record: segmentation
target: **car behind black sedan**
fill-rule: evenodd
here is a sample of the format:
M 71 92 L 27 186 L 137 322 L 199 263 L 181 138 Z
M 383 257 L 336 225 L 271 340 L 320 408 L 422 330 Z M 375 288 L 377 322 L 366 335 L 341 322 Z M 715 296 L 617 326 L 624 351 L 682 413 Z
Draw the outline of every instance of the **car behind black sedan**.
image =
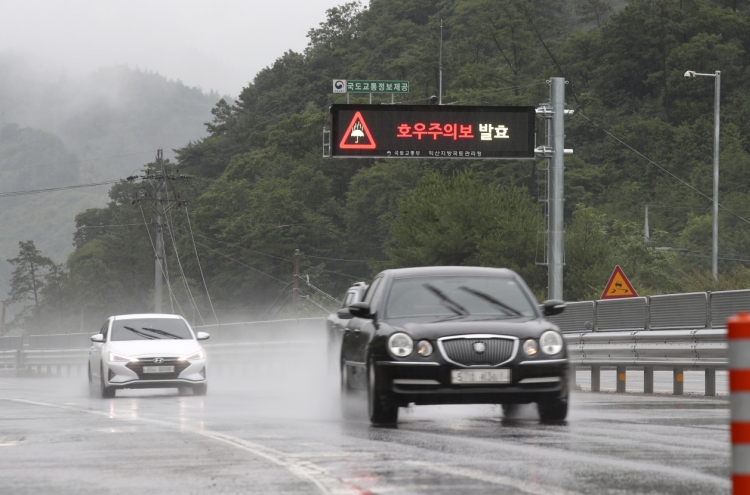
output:
M 568 406 L 567 355 L 563 339 L 558 328 L 544 317 L 561 312 L 564 308 L 562 301 L 546 301 L 541 312 L 533 295 L 521 278 L 512 270 L 474 267 L 423 267 L 389 270 L 380 273 L 370 285 L 362 301 L 339 310 L 339 317 L 350 320 L 346 326 L 341 349 L 341 373 L 342 403 L 346 409 L 359 391 L 367 393 L 369 418 L 373 424 L 388 424 L 397 422 L 399 406 L 436 404 L 502 404 L 505 413 L 516 404 L 537 403 L 541 420 L 565 420 Z

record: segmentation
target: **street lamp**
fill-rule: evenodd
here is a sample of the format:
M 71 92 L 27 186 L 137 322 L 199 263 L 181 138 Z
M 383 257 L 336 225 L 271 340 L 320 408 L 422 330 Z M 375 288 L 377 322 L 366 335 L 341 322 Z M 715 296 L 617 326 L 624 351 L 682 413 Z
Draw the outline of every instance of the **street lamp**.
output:
M 713 167 L 713 227 L 712 250 L 712 273 L 715 280 L 717 279 L 718 271 L 718 211 L 719 207 L 718 196 L 719 170 L 719 133 L 720 125 L 719 121 L 720 113 L 720 80 L 721 71 L 716 71 L 712 74 L 704 73 L 698 73 L 694 71 L 686 71 L 684 77 L 688 79 L 700 76 L 715 77 L 715 83 L 714 120 L 714 144 Z

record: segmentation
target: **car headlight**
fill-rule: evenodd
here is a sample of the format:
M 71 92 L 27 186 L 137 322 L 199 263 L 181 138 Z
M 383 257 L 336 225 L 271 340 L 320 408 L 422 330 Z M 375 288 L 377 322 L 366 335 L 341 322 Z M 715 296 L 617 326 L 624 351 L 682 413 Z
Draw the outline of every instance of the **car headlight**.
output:
M 561 352 L 563 348 L 563 338 L 557 331 L 549 330 L 542 334 L 540 341 L 541 348 L 544 353 L 548 355 L 553 355 L 557 354 Z
M 532 339 L 530 339 L 525 341 L 523 345 L 523 349 L 524 353 L 528 356 L 533 356 L 537 354 L 538 352 L 538 345 L 536 341 Z
M 425 357 L 430 356 L 433 352 L 433 347 L 430 342 L 426 340 L 418 341 L 417 348 L 417 353 L 421 356 Z
M 398 332 L 390 336 L 388 340 L 388 348 L 391 353 L 392 354 L 397 357 L 405 357 L 411 354 L 413 349 L 413 341 L 411 337 L 404 333 Z
M 179 361 L 200 360 L 204 359 L 205 355 L 203 350 L 199 350 L 199 351 L 193 353 L 189 355 L 181 357 L 178 359 Z
M 129 356 L 120 355 L 113 352 L 109 352 L 108 355 L 108 361 L 111 362 L 137 362 L 138 360 L 137 358 L 127 357 Z

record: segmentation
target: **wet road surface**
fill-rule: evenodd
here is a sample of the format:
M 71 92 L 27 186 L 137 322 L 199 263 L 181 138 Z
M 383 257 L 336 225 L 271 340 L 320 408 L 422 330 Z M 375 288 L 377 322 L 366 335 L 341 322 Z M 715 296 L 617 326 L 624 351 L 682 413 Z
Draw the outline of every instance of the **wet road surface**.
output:
M 84 378 L 0 378 L 0 492 L 14 494 L 163 493 L 408 494 L 502 493 L 515 494 L 729 494 L 728 402 L 725 397 L 652 395 L 574 392 L 568 421 L 541 425 L 533 405 L 524 407 L 516 419 L 504 419 L 498 406 L 436 406 L 402 409 L 397 428 L 374 428 L 363 418 L 348 422 L 340 419 L 333 380 L 324 388 L 315 373 L 298 373 L 291 369 L 274 369 L 243 382 L 223 376 L 213 380 L 206 397 L 180 396 L 173 390 L 120 391 L 115 399 L 90 398 Z

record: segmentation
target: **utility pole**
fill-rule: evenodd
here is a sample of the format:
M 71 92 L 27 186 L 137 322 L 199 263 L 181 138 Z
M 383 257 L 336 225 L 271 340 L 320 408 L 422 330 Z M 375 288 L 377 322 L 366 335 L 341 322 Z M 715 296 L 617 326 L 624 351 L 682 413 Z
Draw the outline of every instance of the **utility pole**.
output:
M 0 336 L 5 334 L 6 309 L 7 301 L 4 300 L 0 302 L 2 305 L 0 320 Z
M 298 316 L 298 306 L 299 284 L 299 249 L 295 249 L 294 260 L 294 267 L 293 290 L 293 305 L 294 317 L 297 318 Z
M 156 215 L 156 242 L 155 265 L 155 313 L 162 313 L 162 298 L 163 284 L 164 262 L 164 241 L 163 236 L 164 210 L 162 194 L 164 192 L 165 182 L 162 174 L 162 178 L 156 179 L 156 199 L 155 203 Z M 163 158 L 162 149 L 157 150 L 157 167 L 163 171 Z
M 132 203 L 140 205 L 141 201 L 150 201 L 154 203 L 154 209 L 156 214 L 155 257 L 154 300 L 154 313 L 162 313 L 163 283 L 166 271 L 165 245 L 164 240 L 165 214 L 174 206 L 180 206 L 188 203 L 178 198 L 170 199 L 166 187 L 167 181 L 188 180 L 189 176 L 179 175 L 179 170 L 174 174 L 167 174 L 165 168 L 162 149 L 157 150 L 156 162 L 157 170 L 153 171 L 148 167 L 143 175 L 134 175 L 127 178 L 130 183 L 138 179 L 153 182 L 155 190 L 153 196 L 145 191 L 141 194 L 135 192 Z
M 442 71 L 443 67 L 442 62 L 442 54 L 443 32 L 443 22 L 441 18 L 440 25 L 440 37 L 439 60 L 439 95 L 438 104 L 442 106 Z
M 550 103 L 553 113 L 551 124 L 552 135 L 551 143 L 553 154 L 550 161 L 549 200 L 550 215 L 548 285 L 550 299 L 563 299 L 564 234 L 563 227 L 564 199 L 564 124 L 565 102 L 565 78 L 551 78 L 550 97 Z
M 536 111 L 537 117 L 546 120 L 547 145 L 535 148 L 535 154 L 539 157 L 547 159 L 547 183 L 546 198 L 542 200 L 546 205 L 546 224 L 547 246 L 544 264 L 548 266 L 548 299 L 563 300 L 564 234 L 563 216 L 564 212 L 564 155 L 573 153 L 573 149 L 564 149 L 564 117 L 573 113 L 573 110 L 565 110 L 565 87 L 566 81 L 560 77 L 554 77 L 549 81 L 550 87 L 550 103 L 543 103 Z
M 648 243 L 650 240 L 649 218 L 649 206 L 647 202 L 645 205 L 645 213 L 644 234 L 644 243 Z

